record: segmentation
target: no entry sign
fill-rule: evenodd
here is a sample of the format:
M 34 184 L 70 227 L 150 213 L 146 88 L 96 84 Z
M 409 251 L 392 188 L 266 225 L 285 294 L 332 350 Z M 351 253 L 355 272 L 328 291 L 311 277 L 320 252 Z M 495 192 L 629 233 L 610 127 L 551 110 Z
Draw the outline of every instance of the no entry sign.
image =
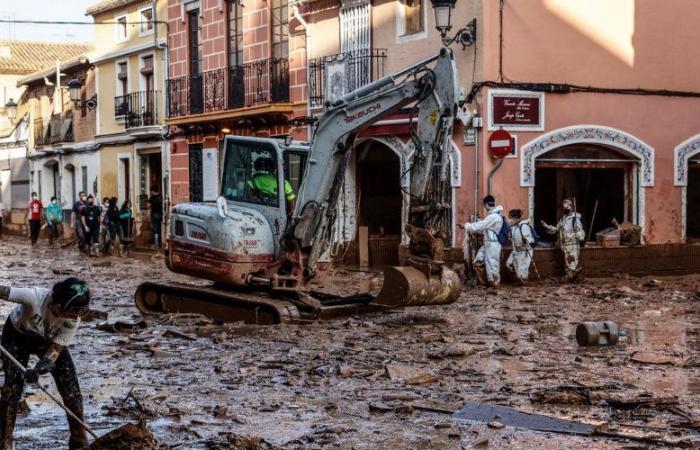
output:
M 489 149 L 493 158 L 500 159 L 505 157 L 511 153 L 513 149 L 513 140 L 511 134 L 504 130 L 497 130 L 491 134 L 488 143 Z

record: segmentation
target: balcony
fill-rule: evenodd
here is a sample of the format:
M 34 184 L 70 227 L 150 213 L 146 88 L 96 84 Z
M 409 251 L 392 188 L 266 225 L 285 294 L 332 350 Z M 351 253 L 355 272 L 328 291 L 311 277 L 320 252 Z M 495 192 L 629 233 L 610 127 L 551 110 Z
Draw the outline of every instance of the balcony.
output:
M 35 146 L 41 146 L 74 141 L 72 120 L 73 116 L 72 111 L 68 111 L 62 114 L 53 114 L 45 126 L 44 121 L 41 117 L 34 120 L 34 131 L 33 131 Z
M 158 125 L 158 101 L 160 97 L 160 91 L 141 91 L 115 97 L 115 118 L 123 118 L 126 128 L 144 127 Z
M 335 100 L 343 95 L 361 87 L 384 76 L 387 53 L 387 49 L 368 49 L 358 51 L 333 55 L 314 59 L 309 61 L 309 78 L 310 84 L 309 88 L 311 107 L 321 107 L 329 100 Z
M 170 118 L 222 111 L 275 103 L 289 103 L 289 68 L 287 59 L 270 58 L 223 69 L 218 69 L 191 76 L 186 76 L 170 79 L 167 83 L 168 117 Z

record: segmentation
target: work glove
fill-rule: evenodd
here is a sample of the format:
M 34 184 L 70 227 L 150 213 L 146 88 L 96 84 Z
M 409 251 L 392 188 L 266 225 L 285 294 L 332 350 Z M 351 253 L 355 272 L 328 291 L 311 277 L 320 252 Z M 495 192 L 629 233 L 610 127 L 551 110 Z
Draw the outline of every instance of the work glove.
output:
M 25 372 L 25 380 L 29 383 L 38 383 L 39 376 L 43 375 L 52 371 L 55 366 L 55 363 L 48 359 L 42 357 L 37 363 L 33 369 L 27 369 Z

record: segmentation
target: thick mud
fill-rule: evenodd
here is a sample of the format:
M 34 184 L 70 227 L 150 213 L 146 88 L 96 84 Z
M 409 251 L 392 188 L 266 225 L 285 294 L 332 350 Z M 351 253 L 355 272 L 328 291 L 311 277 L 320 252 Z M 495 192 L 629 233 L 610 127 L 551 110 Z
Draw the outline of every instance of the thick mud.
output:
M 93 308 L 109 313 L 106 320 L 99 315 L 83 324 L 71 349 L 80 377 L 88 423 L 101 435 L 123 424 L 144 421 L 163 448 L 200 449 L 256 448 L 454 449 L 467 448 L 633 448 L 698 445 L 700 422 L 700 276 L 653 279 L 624 277 L 591 280 L 575 285 L 560 285 L 552 280 L 524 288 L 505 287 L 497 292 L 467 287 L 456 304 L 405 309 L 384 315 L 365 315 L 306 325 L 260 326 L 215 323 L 195 315 L 141 316 L 133 305 L 133 292 L 140 281 L 188 280 L 168 272 L 157 254 L 133 259 L 79 257 L 74 249 L 30 248 L 25 241 L 12 238 L 0 241 L 0 284 L 46 287 L 70 274 L 89 280 L 94 297 Z M 68 437 L 64 413 L 36 388 L 28 387 L 25 394 L 29 412 L 17 420 L 16 449 L 65 449 Z M 495 421 L 488 423 L 453 419 L 451 414 L 467 402 L 483 402 L 596 426 L 596 435 L 582 436 L 515 428 Z M 627 334 L 615 346 L 579 348 L 574 335 L 579 321 L 614 320 Z M 325 283 L 325 288 L 376 285 L 373 274 L 341 270 Z M 7 316 L 13 305 L 0 303 L 0 313 Z M 41 380 L 52 387 L 50 376 Z

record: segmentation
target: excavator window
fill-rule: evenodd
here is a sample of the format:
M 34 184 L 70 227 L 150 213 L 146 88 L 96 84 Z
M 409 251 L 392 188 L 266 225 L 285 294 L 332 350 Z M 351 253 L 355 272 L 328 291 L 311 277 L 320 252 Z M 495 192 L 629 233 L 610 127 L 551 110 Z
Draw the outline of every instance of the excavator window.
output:
M 251 143 L 229 142 L 226 152 L 222 193 L 228 200 L 259 204 L 278 208 L 280 204 L 277 156 L 276 151 L 272 146 Z

